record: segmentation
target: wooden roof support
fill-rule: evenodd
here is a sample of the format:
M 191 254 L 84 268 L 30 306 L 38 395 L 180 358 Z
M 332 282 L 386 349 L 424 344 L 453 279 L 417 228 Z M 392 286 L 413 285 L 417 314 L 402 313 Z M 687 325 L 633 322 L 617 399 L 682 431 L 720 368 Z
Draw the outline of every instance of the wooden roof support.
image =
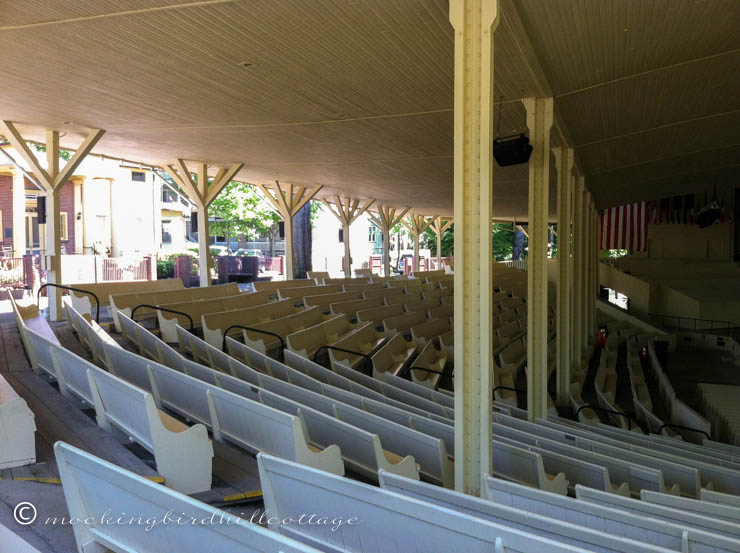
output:
M 415 274 L 419 269 L 419 244 L 420 236 L 430 227 L 436 216 L 430 217 L 412 214 L 406 219 L 402 219 L 401 222 L 409 231 L 414 236 L 414 247 L 413 270 Z
M 243 163 L 233 163 L 227 168 L 220 167 L 215 177 L 209 181 L 208 174 L 208 164 L 204 162 L 197 163 L 197 181 L 188 168 L 185 160 L 178 158 L 172 163 L 165 166 L 166 171 L 197 207 L 197 212 L 199 247 L 200 287 L 210 286 L 210 268 L 212 264 L 210 253 L 208 207 L 223 189 L 243 167 Z
M 410 209 L 410 207 L 405 207 L 399 212 L 394 208 L 387 206 L 377 205 L 375 213 L 368 211 L 368 215 L 372 223 L 380 229 L 383 235 L 384 261 L 384 276 L 390 276 L 390 230 L 401 222 L 403 218 Z
M 454 220 L 452 217 L 438 217 L 435 218 L 430 226 L 435 233 L 437 240 L 437 270 L 441 269 L 441 238 L 444 233 L 452 224 Z
M 339 195 L 335 195 L 333 203 L 323 197 L 321 200 L 330 212 L 340 221 L 343 231 L 343 239 L 345 252 L 344 259 L 344 273 L 346 278 L 352 277 L 351 266 L 352 262 L 350 248 L 349 232 L 350 226 L 358 217 L 364 213 L 371 207 L 375 200 L 368 200 L 360 207 L 360 199 L 353 199 L 346 195 L 344 202 Z
M 294 279 L 293 229 L 292 220 L 294 215 L 308 203 L 322 189 L 324 185 L 316 185 L 310 190 L 303 186 L 296 186 L 289 184 L 285 190 L 277 180 L 272 188 L 262 184 L 256 185 L 265 197 L 272 205 L 278 214 L 283 218 L 285 230 L 286 279 Z
M 59 130 L 46 130 L 46 143 L 47 169 L 42 167 L 38 159 L 12 121 L 2 120 L 0 124 L 0 129 L 14 148 L 28 165 L 37 183 L 46 193 L 47 224 L 45 224 L 46 242 L 46 250 L 45 263 L 47 271 L 47 282 L 51 284 L 62 284 L 61 263 L 61 228 L 60 193 L 62 188 L 92 149 L 99 141 L 105 132 L 101 129 L 93 129 L 69 161 L 60 170 L 59 163 Z M 47 290 L 50 320 L 61 320 L 62 316 L 61 290 L 50 286 Z

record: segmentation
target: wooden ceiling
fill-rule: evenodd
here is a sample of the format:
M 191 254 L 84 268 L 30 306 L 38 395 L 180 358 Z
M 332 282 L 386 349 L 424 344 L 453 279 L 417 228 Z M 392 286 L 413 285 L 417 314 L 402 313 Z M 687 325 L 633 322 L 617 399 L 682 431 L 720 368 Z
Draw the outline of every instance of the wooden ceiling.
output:
M 75 148 L 90 127 L 107 130 L 94 152 L 160 165 L 178 157 L 215 163 L 245 162 L 240 178 L 248 182 L 287 181 L 302 185 L 323 184 L 326 195 L 342 192 L 396 206 L 411 205 L 418 214 L 452 214 L 453 72 L 453 37 L 446 0 L 198 0 L 79 0 L 75 2 L 37 1 L 4 3 L 0 9 L 0 83 L 0 117 L 16 121 L 27 136 L 42 141 L 45 127 L 66 132 L 61 144 Z M 600 0 L 504 0 L 495 40 L 495 95 L 504 97 L 500 134 L 511 134 L 525 129 L 525 112 L 518 98 L 554 94 L 560 131 L 577 149 L 578 161 L 602 206 L 660 195 L 678 181 L 685 188 L 698 171 L 717 178 L 737 178 L 740 139 L 740 2 L 733 0 Z M 527 167 L 495 169 L 494 213 L 497 218 L 527 219 Z M 553 166 L 551 214 L 555 207 Z M 734 155 L 732 163 L 721 152 Z

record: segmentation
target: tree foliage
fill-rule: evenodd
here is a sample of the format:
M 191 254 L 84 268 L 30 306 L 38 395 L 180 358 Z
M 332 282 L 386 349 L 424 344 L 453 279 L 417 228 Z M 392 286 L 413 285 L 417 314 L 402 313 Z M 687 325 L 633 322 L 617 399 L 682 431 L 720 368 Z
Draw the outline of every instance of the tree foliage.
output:
M 450 257 L 454 255 L 454 223 L 442 234 L 441 241 L 441 257 Z M 422 236 L 421 243 L 422 246 L 430 250 L 430 255 L 434 258 L 437 254 L 437 237 L 435 232 L 429 227 Z
M 274 211 L 269 203 L 251 185 L 234 181 L 227 185 L 209 206 L 209 216 L 217 219 L 210 224 L 210 234 L 215 235 L 233 236 L 244 235 L 248 239 L 252 239 L 262 236 L 269 235 L 271 228 L 281 220 L 280 216 Z

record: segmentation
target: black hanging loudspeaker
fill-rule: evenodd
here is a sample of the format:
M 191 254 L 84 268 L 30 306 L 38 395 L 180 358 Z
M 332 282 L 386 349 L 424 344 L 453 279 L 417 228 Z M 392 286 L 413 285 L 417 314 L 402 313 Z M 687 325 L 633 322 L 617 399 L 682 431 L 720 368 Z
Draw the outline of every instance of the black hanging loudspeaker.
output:
M 338 232 L 338 239 L 339 243 L 343 243 L 344 242 L 343 229 L 339 229 Z
M 284 221 L 279 221 L 278 224 L 279 237 L 282 239 L 286 238 L 285 237 L 285 225 Z
M 493 154 L 499 166 L 503 167 L 520 164 L 527 163 L 533 150 L 529 142 L 529 138 L 524 134 L 495 139 L 493 142 Z
M 197 233 L 198 231 L 198 222 L 197 211 L 191 211 L 191 233 Z
M 46 196 L 37 196 L 37 216 L 38 224 L 46 224 Z

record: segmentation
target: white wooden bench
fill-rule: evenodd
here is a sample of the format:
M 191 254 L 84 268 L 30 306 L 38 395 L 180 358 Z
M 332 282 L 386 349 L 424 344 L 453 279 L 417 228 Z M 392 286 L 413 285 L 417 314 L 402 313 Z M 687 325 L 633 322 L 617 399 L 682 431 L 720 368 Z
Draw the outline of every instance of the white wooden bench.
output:
M 524 365 L 526 363 L 527 355 L 527 348 L 523 338 L 516 339 L 501 350 L 498 357 L 501 368 L 510 372 L 515 375 Z
M 662 547 L 644 543 L 640 540 L 615 535 L 595 529 L 501 504 L 451 490 L 447 490 L 425 483 L 412 480 L 399 475 L 381 473 L 381 488 L 409 497 L 416 498 L 444 508 L 472 515 L 487 521 L 519 529 L 528 533 L 566 543 L 592 551 L 623 551 L 651 553 L 665 552 Z
M 161 310 L 157 311 L 158 324 L 163 341 L 171 343 L 176 342 L 176 336 L 175 325 L 188 326 L 192 320 L 193 328 L 197 329 L 201 327 L 203 315 L 238 309 L 243 309 L 269 303 L 271 301 L 266 292 L 258 292 L 254 293 L 243 293 L 222 298 L 205 299 L 169 304 L 161 304 L 160 307 L 185 313 L 191 317 Z
M 708 517 L 694 512 L 665 506 L 625 497 L 577 485 L 576 490 L 576 498 L 590 504 L 594 504 L 609 508 L 622 510 L 647 519 L 654 519 L 681 526 L 686 530 L 693 528 L 732 538 L 736 543 L 740 536 L 740 525 L 726 521 Z
M 130 318 L 134 308 L 140 305 L 158 305 L 225 297 L 240 294 L 237 283 L 231 283 L 201 288 L 183 288 L 171 290 L 154 290 L 143 292 L 127 293 L 119 294 L 111 292 L 110 297 L 111 312 L 116 329 L 121 333 L 121 329 L 117 314 L 122 313 Z M 136 310 L 135 316 L 139 319 L 143 317 L 156 317 L 156 311 L 147 307 L 142 307 Z
M 373 371 L 373 376 L 377 377 L 381 373 L 389 372 L 395 375 L 408 365 L 411 359 L 417 353 L 417 346 L 412 342 L 405 339 L 401 333 L 397 333 L 372 355 Z
M 362 291 L 341 292 L 322 291 L 315 294 L 301 296 L 303 301 L 303 305 L 307 307 L 312 306 L 316 306 L 321 308 L 324 310 L 329 311 L 331 304 L 348 302 L 363 299 L 363 295 Z
M 381 470 L 418 480 L 419 472 L 413 456 L 408 455 L 403 457 L 384 449 L 379 436 L 356 427 L 319 411 L 265 390 L 261 390 L 259 394 L 263 403 L 278 410 L 302 417 L 306 428 L 309 441 L 312 445 L 322 448 L 335 444 L 340 448 L 345 466 L 354 472 L 377 482 L 379 470 Z
M 304 432 L 304 424 L 300 415 L 293 416 L 225 390 L 217 388 L 211 388 L 206 392 L 210 408 L 213 434 L 216 440 L 227 440 L 255 453 L 264 452 L 339 475 L 345 474 L 340 448 L 335 445 L 330 445 L 322 450 L 310 446 Z
M 281 287 L 277 289 L 278 297 L 281 300 L 290 299 L 294 301 L 303 301 L 304 296 L 310 296 L 330 294 L 340 293 L 341 287 L 336 285 L 322 285 L 320 286 L 304 286 L 292 288 L 288 287 Z
M 449 395 L 415 383 L 387 372 L 383 373 L 379 373 L 373 377 L 391 386 L 390 390 L 401 390 L 416 395 L 425 399 L 439 404 L 450 409 L 454 409 L 454 395 Z M 386 395 L 392 397 L 387 390 Z
M 432 389 L 436 389 L 447 362 L 447 353 L 437 350 L 432 340 L 427 342 L 421 349 L 421 352 L 413 362 L 413 366 L 410 371 L 412 382 Z M 416 340 L 417 349 L 421 340 Z M 414 328 L 420 327 L 412 327 L 412 338 Z
M 661 491 L 676 491 L 676 486 L 680 486 L 681 493 L 697 498 L 700 488 L 701 490 L 700 474 L 697 469 L 673 460 L 666 460 L 654 454 L 648 454 L 630 451 L 628 447 L 598 441 L 592 437 L 588 438 L 582 437 L 576 433 L 568 430 L 561 430 L 548 427 L 542 424 L 536 424 L 496 415 L 496 420 L 529 433 L 576 447 L 580 450 L 590 451 L 608 457 L 612 457 L 641 466 L 650 467 L 661 471 L 666 481 L 675 487 L 671 490 L 657 490 Z
M 274 515 L 269 528 L 315 545 L 325 551 L 380 552 L 421 551 L 432 553 L 459 551 L 471 553 L 516 551 L 522 553 L 579 551 L 583 550 L 502 525 L 495 524 L 470 515 L 433 505 L 428 502 L 406 497 L 372 486 L 308 468 L 281 459 L 259 454 L 258 462 L 266 510 Z M 346 513 L 345 517 L 353 516 L 355 523 L 342 525 L 340 538 L 319 525 L 297 524 L 298 516 L 307 512 L 335 521 L 338 513 Z
M 213 451 L 207 430 L 203 425 L 187 426 L 158 409 L 151 394 L 102 370 L 94 370 L 88 367 L 87 372 L 95 407 L 98 426 L 110 432 L 117 429 L 130 439 L 138 443 L 154 455 L 158 472 L 163 475 L 167 486 L 185 493 L 194 493 L 211 489 L 211 474 Z
M 740 498 L 736 495 L 727 494 L 705 489 L 701 489 L 700 498 L 702 501 L 720 504 L 740 509 Z
M 153 333 L 136 322 L 130 319 L 122 313 L 119 313 L 119 320 L 124 330 L 124 336 L 137 345 L 139 353 L 153 360 L 166 365 L 176 367 L 182 363 L 182 356 L 168 344 L 162 340 Z
M 401 289 L 401 292 L 393 294 L 387 293 L 383 296 L 383 300 L 386 305 L 393 305 L 400 304 L 405 305 L 409 303 L 421 302 L 421 295 L 417 293 L 404 293 Z M 390 292 L 397 289 L 389 289 L 388 292 Z M 368 296 L 366 293 L 366 297 Z
M 307 279 L 299 279 L 279 281 L 257 281 L 253 283 L 254 289 L 256 291 L 266 291 L 269 295 L 274 296 L 278 295 L 278 290 L 282 288 L 294 288 L 301 287 L 316 286 L 316 280 L 312 277 Z
M 322 323 L 330 319 L 331 315 L 324 314 L 321 309 L 316 307 L 311 307 L 290 315 L 263 323 L 250 325 L 253 328 L 279 335 L 285 340 L 286 336 L 293 333 Z M 281 342 L 275 337 L 268 334 L 264 334 L 259 332 L 244 330 L 243 332 L 244 342 L 251 347 L 256 349 L 264 353 L 281 346 Z
M 331 318 L 324 322 L 309 328 L 290 334 L 286 337 L 286 342 L 287 348 L 306 357 L 313 357 L 316 352 L 323 346 L 329 346 L 333 345 L 341 339 L 358 330 L 364 325 L 350 323 L 346 315 L 340 315 Z
M 383 326 L 385 331 L 391 333 L 395 332 L 406 333 L 412 326 L 422 324 L 428 320 L 425 312 L 420 310 L 415 312 L 407 312 L 402 315 L 383 320 Z
M 386 305 L 381 303 L 380 306 L 368 309 L 367 308 L 356 312 L 358 322 L 371 322 L 377 325 L 382 325 L 382 320 L 389 318 L 402 315 L 405 312 L 402 304 Z
M 315 279 L 318 284 L 322 284 L 325 278 L 330 278 L 329 272 L 315 271 L 308 271 L 307 274 L 308 279 Z
M 451 325 L 448 319 L 433 319 L 410 327 L 411 339 L 420 349 L 425 347 L 428 341 L 435 341 L 441 335 L 451 330 Z
M 215 347 L 221 347 L 225 331 L 232 325 L 250 326 L 289 316 L 303 310 L 295 306 L 294 300 L 289 299 L 247 308 L 227 311 L 219 313 L 212 313 L 201 316 L 201 329 L 204 340 Z M 229 334 L 243 335 L 243 329 L 232 329 Z
M 723 520 L 736 524 L 740 524 L 740 508 L 730 506 L 701 500 L 674 496 L 646 490 L 641 490 L 640 499 L 647 502 L 674 508 L 678 510 L 685 510 L 716 519 Z
M 72 526 L 79 551 L 94 552 L 111 550 L 132 552 L 149 550 L 162 552 L 168 549 L 182 553 L 203 553 L 205 543 L 211 550 L 235 553 L 319 553 L 315 549 L 204 503 L 162 486 L 63 442 L 57 442 L 54 448 L 70 519 L 87 522 Z M 135 517 L 134 524 L 108 524 L 102 514 L 115 509 L 114 516 Z M 175 513 L 166 525 L 162 517 L 168 511 Z M 149 527 L 148 517 L 159 517 L 158 522 Z M 178 524 L 178 516 L 183 521 L 199 521 L 200 523 Z M 144 523 L 138 525 L 136 517 L 141 517 Z
M 498 504 L 512 507 L 533 513 L 626 538 L 637 538 L 641 541 L 676 551 L 696 553 L 703 551 L 712 551 L 716 553 L 726 553 L 737 550 L 737 544 L 727 537 L 664 520 L 659 520 L 633 513 L 626 509 L 606 507 L 593 503 L 549 493 L 529 487 L 487 476 L 481 491 L 481 498 Z
M 387 338 L 388 334 L 383 331 L 378 331 L 372 323 L 365 323 L 361 325 L 358 323 L 359 328 L 355 331 L 334 343 L 333 347 L 340 348 L 357 353 L 350 353 L 333 349 L 328 350 L 330 365 L 333 368 L 339 363 L 355 368 L 362 363 L 366 356 L 370 357 L 380 348 Z
M 383 287 L 384 288 L 378 288 L 366 289 L 363 291 L 363 295 L 366 299 L 375 298 L 388 298 L 390 297 L 405 296 L 403 288 L 395 288 L 391 287 L 387 288 Z
M 36 463 L 35 439 L 34 435 L 36 428 L 34 415 L 23 398 L 18 395 L 5 378 L 0 375 L 0 445 L 0 469 L 5 469 Z
M 637 492 L 642 489 L 680 493 L 678 487 L 669 487 L 665 485 L 662 472 L 660 470 L 635 464 L 619 459 L 585 450 L 581 450 L 576 447 L 528 433 L 506 425 L 494 423 L 494 435 L 505 437 L 515 440 L 523 444 L 532 445 L 560 454 L 577 458 L 596 465 L 602 466 L 608 469 L 611 481 L 619 485 L 627 483 L 631 491 Z
M 358 290 L 363 291 L 367 290 L 386 289 L 386 285 L 383 283 L 377 283 L 366 282 L 362 283 L 348 283 L 342 285 L 343 291 L 353 291 Z
M 112 307 L 110 300 L 111 295 L 143 292 L 149 292 L 185 289 L 180 278 L 148 281 L 129 281 L 82 283 L 73 285 L 74 287 L 94 293 L 98 298 L 101 308 L 107 306 Z M 80 314 L 91 316 L 95 305 L 95 300 L 91 295 L 69 290 L 69 297 L 72 305 Z
M 342 286 L 348 284 L 370 284 L 369 278 L 365 277 L 353 278 L 351 277 L 343 278 L 325 278 L 324 280 L 325 284 L 332 285 L 338 285 Z
M 515 482 L 532 486 L 547 491 L 567 496 L 568 488 L 568 482 L 562 472 L 554 475 L 546 473 L 542 458 L 539 454 L 519 447 L 513 446 L 498 440 L 493 441 L 493 454 L 496 461 L 494 465 L 494 474 Z
M 360 299 L 336 302 L 329 304 L 330 313 L 335 314 L 346 314 L 350 319 L 355 320 L 357 317 L 357 312 L 360 311 L 383 306 L 383 299 L 379 296 L 378 298 Z

